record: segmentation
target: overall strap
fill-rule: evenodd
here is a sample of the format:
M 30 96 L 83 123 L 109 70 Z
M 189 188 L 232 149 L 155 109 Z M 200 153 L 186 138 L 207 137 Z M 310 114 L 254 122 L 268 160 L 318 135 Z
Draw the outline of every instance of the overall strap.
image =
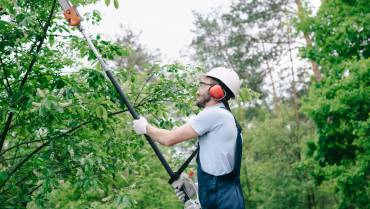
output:
M 227 178 L 231 178 L 229 177 L 235 178 L 239 178 L 240 174 L 241 163 L 242 155 L 242 129 L 239 123 L 233 115 L 237 129 L 237 135 L 235 152 L 234 159 L 234 167 L 231 173 L 224 175 Z M 221 108 L 228 110 L 226 108 L 222 107 Z M 232 114 L 229 110 L 228 111 Z
M 234 117 L 237 128 L 237 133 L 236 146 L 234 158 L 234 168 L 232 172 L 231 172 L 233 176 L 239 178 L 240 174 L 241 163 L 242 155 L 242 129 L 240 125 Z

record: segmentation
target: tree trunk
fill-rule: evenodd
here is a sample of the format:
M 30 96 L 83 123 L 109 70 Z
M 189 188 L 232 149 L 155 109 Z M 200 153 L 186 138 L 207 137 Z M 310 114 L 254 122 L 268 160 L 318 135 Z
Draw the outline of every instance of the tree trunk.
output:
M 315 77 L 318 82 L 321 81 L 322 77 L 319 69 L 318 66 L 317 62 L 313 60 L 310 60 L 313 72 Z M 301 21 L 303 18 L 302 16 L 303 12 L 303 8 L 301 0 L 295 0 L 295 2 L 297 6 L 298 12 L 297 10 L 298 17 Z M 307 32 L 303 32 L 304 38 L 306 42 L 306 47 L 310 48 L 311 46 L 312 48 L 312 41 L 308 33 Z
M 267 72 L 271 81 L 272 86 L 273 100 L 276 111 L 279 112 L 280 100 L 278 96 L 277 96 L 275 84 L 272 74 L 272 69 L 270 65 L 268 60 L 266 60 L 267 70 Z M 265 55 L 266 55 L 266 53 L 264 43 L 262 43 L 263 50 Z
M 297 144 L 297 145 L 301 144 L 299 142 L 300 119 L 299 114 L 299 108 L 297 90 L 295 78 L 294 67 L 292 51 L 291 44 L 291 39 L 290 35 L 291 31 L 289 27 L 288 32 L 288 34 L 287 32 L 288 38 L 289 56 L 291 64 L 291 68 L 290 66 L 291 71 L 292 81 L 291 81 L 292 101 L 294 110 L 296 127 L 294 137 Z M 296 153 L 297 157 L 297 160 L 301 160 L 301 151 L 299 148 Z

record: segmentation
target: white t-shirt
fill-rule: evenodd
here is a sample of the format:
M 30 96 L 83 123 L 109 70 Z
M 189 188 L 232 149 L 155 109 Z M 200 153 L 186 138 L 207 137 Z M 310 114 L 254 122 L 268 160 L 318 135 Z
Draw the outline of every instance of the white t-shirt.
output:
M 218 176 L 230 173 L 234 167 L 234 159 L 237 135 L 237 129 L 233 115 L 228 110 L 220 107 L 225 107 L 221 102 L 216 105 L 207 107 L 188 122 L 191 126 L 199 135 L 199 145 L 200 149 L 199 154 L 200 163 L 203 171 L 214 176 Z

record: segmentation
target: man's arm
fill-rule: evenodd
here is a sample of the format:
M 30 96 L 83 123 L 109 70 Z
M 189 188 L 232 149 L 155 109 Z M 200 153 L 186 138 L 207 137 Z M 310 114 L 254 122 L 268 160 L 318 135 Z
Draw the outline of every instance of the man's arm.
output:
M 163 145 L 168 146 L 172 146 L 176 144 L 184 141 L 189 140 L 198 136 L 197 132 L 187 123 L 173 130 L 169 130 L 158 128 L 152 125 L 148 124 L 146 127 L 146 131 L 149 136 L 156 141 Z

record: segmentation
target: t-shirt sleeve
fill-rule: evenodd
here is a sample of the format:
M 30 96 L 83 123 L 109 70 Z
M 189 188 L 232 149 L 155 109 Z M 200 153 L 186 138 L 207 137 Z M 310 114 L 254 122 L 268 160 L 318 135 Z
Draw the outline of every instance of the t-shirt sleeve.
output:
M 197 132 L 199 136 L 203 135 L 212 129 L 218 123 L 217 116 L 217 112 L 215 115 L 215 111 L 213 111 L 209 109 L 206 109 L 202 111 L 197 115 L 193 118 L 188 121 L 188 122 L 193 129 Z

